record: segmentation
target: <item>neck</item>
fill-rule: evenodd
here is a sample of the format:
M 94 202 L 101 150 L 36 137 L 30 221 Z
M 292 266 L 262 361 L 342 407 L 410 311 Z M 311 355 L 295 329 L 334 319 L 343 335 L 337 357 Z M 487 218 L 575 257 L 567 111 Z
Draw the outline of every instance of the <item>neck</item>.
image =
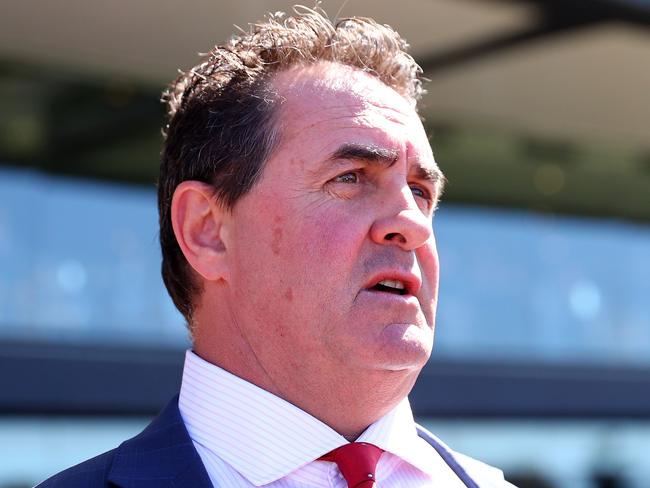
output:
M 390 411 L 408 395 L 420 370 L 411 368 L 402 370 L 349 368 L 343 371 L 339 365 L 322 369 L 313 361 L 304 361 L 297 365 L 290 355 L 269 353 L 273 357 L 259 357 L 259 352 L 252 347 L 238 329 L 237 320 L 230 319 L 222 312 L 228 308 L 223 306 L 198 309 L 195 318 L 194 352 L 202 358 L 298 407 L 327 425 L 350 441 L 357 439 L 365 429 Z M 215 323 L 215 317 L 221 317 L 219 324 Z
M 294 405 L 327 425 L 351 442 L 355 440 L 372 424 L 392 410 L 410 391 L 418 374 L 407 375 L 402 371 L 365 372 L 347 375 L 343 378 L 322 378 L 315 375 L 305 375 L 298 371 L 290 377 L 286 375 L 275 376 L 257 364 L 243 365 L 241 361 L 232 361 L 233 354 L 240 357 L 251 357 L 237 348 L 230 348 L 231 354 L 215 354 L 214 349 L 197 342 L 193 351 L 202 358 Z
M 401 401 L 407 396 L 416 378 L 404 380 L 399 374 L 395 373 L 393 378 L 386 378 L 382 381 L 372 381 L 371 375 L 363 374 L 363 382 L 351 383 L 349 387 L 345 389 L 339 382 L 336 388 L 330 388 L 326 385 L 318 391 L 326 394 L 315 394 L 308 397 L 303 394 L 300 399 L 290 401 L 320 420 L 351 442 L 356 440 L 369 426 L 391 411 Z

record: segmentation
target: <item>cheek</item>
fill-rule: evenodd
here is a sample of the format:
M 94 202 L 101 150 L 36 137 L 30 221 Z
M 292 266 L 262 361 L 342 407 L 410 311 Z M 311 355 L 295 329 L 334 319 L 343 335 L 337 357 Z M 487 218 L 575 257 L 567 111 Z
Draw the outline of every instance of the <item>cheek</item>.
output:
M 266 272 L 278 276 L 277 286 L 264 298 L 269 301 L 285 304 L 293 318 L 308 323 L 318 323 L 325 313 L 328 317 L 327 321 L 335 321 L 334 317 L 348 308 L 354 294 L 350 292 L 350 288 L 358 285 L 359 263 L 363 262 L 360 253 L 365 234 L 357 225 L 360 220 L 348 219 L 339 212 L 316 212 L 304 217 L 298 214 L 286 219 L 281 230 L 272 230 L 268 237 L 272 243 L 278 243 L 280 235 L 279 252 L 266 256 L 273 262 L 264 264 Z M 328 334 L 326 324 L 319 333 Z
M 424 310 L 426 315 L 432 315 L 428 319 L 432 320 L 434 315 L 437 302 L 439 283 L 439 260 L 435 240 L 431 236 L 431 242 L 419 249 L 417 255 L 423 281 L 423 298 L 427 302 L 422 304 Z
M 231 257 L 230 265 L 232 269 L 231 282 L 234 292 L 242 295 L 243 303 L 250 303 L 260 310 L 266 310 L 269 302 L 268 295 L 276 292 L 279 288 L 283 288 L 283 293 L 293 299 L 291 292 L 287 294 L 286 276 L 282 271 L 280 260 L 286 254 L 288 246 L 286 220 L 277 204 L 268 199 L 269 204 L 265 207 L 250 205 L 234 217 L 236 232 L 229 252 Z
M 360 218 L 351 218 L 343 212 L 332 210 L 327 212 L 321 212 L 301 220 L 292 230 L 296 231 L 295 241 L 297 245 L 295 251 L 302 254 L 304 259 L 308 260 L 311 266 L 321 267 L 326 266 L 335 273 L 348 269 L 360 260 L 359 251 L 367 235 L 368 231 Z M 332 278 L 340 278 L 340 276 L 332 276 Z
M 422 272 L 426 273 L 428 281 L 434 281 L 437 285 L 439 274 L 439 258 L 434 235 L 432 235 L 428 243 L 418 251 L 418 260 L 421 262 Z
M 359 213 L 345 205 L 335 205 L 325 201 L 301 201 L 285 198 L 264 198 L 264 204 L 256 208 L 250 208 L 238 222 L 237 263 L 240 281 L 239 285 L 248 289 L 263 302 L 279 301 L 297 307 L 307 302 L 322 305 L 324 301 L 332 300 L 336 291 L 343 291 L 362 259 L 360 252 L 367 236 L 369 227 Z M 256 286 L 264 287 L 261 292 Z

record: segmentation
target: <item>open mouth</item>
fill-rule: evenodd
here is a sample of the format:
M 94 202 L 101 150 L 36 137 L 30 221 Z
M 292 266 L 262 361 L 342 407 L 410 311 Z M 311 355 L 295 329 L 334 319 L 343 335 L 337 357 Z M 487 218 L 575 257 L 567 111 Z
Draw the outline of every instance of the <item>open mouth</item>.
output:
M 390 293 L 400 295 L 406 295 L 407 293 L 406 285 L 402 282 L 398 280 L 382 280 L 369 289 L 376 291 Z

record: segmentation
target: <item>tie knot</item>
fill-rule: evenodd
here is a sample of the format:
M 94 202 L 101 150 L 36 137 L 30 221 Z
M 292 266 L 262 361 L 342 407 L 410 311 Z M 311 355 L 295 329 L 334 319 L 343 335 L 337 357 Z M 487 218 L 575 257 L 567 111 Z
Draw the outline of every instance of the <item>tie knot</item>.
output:
M 376 465 L 383 451 L 378 447 L 371 444 L 361 442 L 359 443 L 349 443 L 338 448 L 321 457 L 320 459 L 335 462 L 348 484 L 348 488 L 370 488 L 374 486 Z

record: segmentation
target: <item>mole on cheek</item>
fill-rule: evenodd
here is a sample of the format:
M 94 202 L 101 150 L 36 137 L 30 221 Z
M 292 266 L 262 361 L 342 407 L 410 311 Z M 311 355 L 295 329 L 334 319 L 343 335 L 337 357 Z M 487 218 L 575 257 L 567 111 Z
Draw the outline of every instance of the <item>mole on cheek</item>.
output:
M 273 231 L 272 239 L 271 244 L 271 249 L 274 255 L 280 255 L 280 250 L 282 238 L 282 233 L 283 233 L 281 225 L 282 221 L 282 217 L 276 216 L 273 220 L 275 225 Z
M 280 227 L 276 227 L 273 231 L 273 236 L 271 244 L 271 249 L 273 253 L 273 254 L 278 255 L 280 254 L 280 246 L 282 238 L 282 230 Z

